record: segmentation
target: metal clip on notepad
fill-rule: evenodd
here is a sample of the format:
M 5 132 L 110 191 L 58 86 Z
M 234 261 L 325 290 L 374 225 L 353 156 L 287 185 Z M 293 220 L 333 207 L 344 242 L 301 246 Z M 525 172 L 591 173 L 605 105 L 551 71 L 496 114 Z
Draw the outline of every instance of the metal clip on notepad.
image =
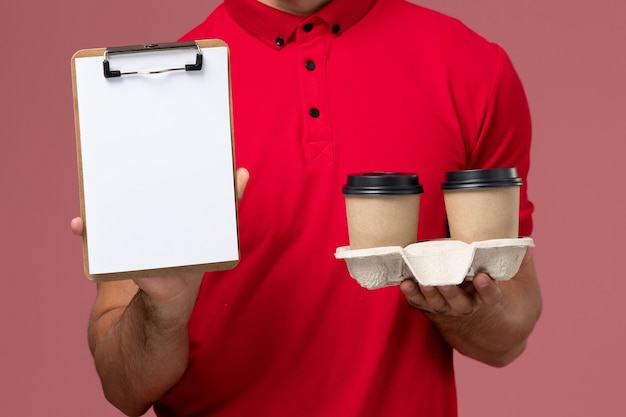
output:
M 150 44 L 131 46 L 108 48 L 105 50 L 103 63 L 104 75 L 105 78 L 112 78 L 119 77 L 123 75 L 142 75 L 157 74 L 165 72 L 178 71 L 200 71 L 203 65 L 201 48 L 194 42 L 174 42 L 172 43 Z M 111 70 L 108 58 L 113 55 L 136 53 L 151 52 L 178 49 L 183 49 L 186 48 L 193 48 L 197 49 L 196 60 L 194 64 L 189 64 L 179 67 L 175 67 L 146 71 L 130 71 L 124 72 L 120 70 Z

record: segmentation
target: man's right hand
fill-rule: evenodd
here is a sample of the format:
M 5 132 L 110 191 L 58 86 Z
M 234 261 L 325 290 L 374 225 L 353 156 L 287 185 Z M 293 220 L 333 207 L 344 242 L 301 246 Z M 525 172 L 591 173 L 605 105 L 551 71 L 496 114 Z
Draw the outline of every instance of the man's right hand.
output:
M 168 276 L 148 278 L 142 278 L 133 280 L 139 289 L 143 291 L 156 303 L 163 304 L 163 308 L 170 304 L 173 309 L 168 313 L 175 314 L 183 314 L 186 312 L 174 307 L 179 306 L 184 307 L 190 315 L 189 302 L 193 307 L 199 288 L 203 273 L 196 273 L 194 274 L 186 274 L 178 276 Z M 236 171 L 236 197 L 238 202 L 242 197 L 249 178 L 249 172 L 244 168 L 238 168 Z M 76 217 L 71 220 L 70 225 L 72 233 L 78 236 L 82 236 L 84 232 L 84 223 L 82 218 Z
M 187 367 L 189 346 L 188 341 L 188 320 L 192 313 L 202 280 L 202 273 L 106 282 L 97 284 L 96 298 L 90 315 L 88 333 L 89 344 L 106 398 L 114 405 L 128 415 L 141 415 L 182 377 Z M 250 176 L 246 169 L 240 167 L 236 172 L 237 200 L 241 198 Z M 82 218 L 78 217 L 71 220 L 71 231 L 78 236 L 84 236 L 84 223 Z

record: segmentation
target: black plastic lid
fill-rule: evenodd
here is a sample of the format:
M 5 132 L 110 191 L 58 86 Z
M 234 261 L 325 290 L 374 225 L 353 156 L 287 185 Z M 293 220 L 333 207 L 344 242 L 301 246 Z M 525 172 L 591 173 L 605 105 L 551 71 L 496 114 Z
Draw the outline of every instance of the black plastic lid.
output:
M 369 172 L 349 174 L 347 178 L 347 182 L 343 187 L 343 193 L 349 195 L 400 195 L 419 194 L 423 193 L 423 187 L 419 182 L 418 174 L 403 172 L 387 172 L 381 171 L 379 172 Z
M 442 185 L 442 190 L 452 190 L 478 188 L 505 187 L 512 186 L 522 186 L 522 180 L 518 176 L 516 168 L 498 168 L 494 169 L 485 169 L 465 170 L 449 172 L 445 173 L 445 181 Z

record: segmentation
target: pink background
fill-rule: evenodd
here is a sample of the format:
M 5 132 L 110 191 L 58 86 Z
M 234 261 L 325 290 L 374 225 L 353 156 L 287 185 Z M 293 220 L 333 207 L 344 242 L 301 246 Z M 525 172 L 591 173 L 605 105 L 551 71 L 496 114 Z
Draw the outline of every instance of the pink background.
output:
M 444 1 L 426 0 L 417 2 L 460 18 L 485 37 L 499 43 L 509 52 L 526 87 L 534 121 L 534 141 L 530 191 L 536 206 L 536 259 L 546 307 L 525 355 L 506 369 L 493 369 L 457 356 L 460 416 L 623 416 L 623 379 L 626 372 L 623 295 L 626 291 L 626 275 L 623 268 L 626 201 L 623 166 L 626 125 L 626 3 L 621 0 L 574 1 L 570 0 L 454 0 Z M 0 263 L 2 285 L 0 293 L 0 414 L 13 417 L 62 416 L 120 416 L 103 398 L 86 343 L 86 322 L 95 287 L 82 276 L 81 241 L 70 234 L 68 222 L 79 210 L 69 57 L 78 49 L 174 40 L 202 19 L 218 4 L 216 0 L 190 0 L 182 2 L 128 1 L 41 0 L 37 2 L 4 0 L 0 6 L 0 31 L 3 42 L 0 60 Z

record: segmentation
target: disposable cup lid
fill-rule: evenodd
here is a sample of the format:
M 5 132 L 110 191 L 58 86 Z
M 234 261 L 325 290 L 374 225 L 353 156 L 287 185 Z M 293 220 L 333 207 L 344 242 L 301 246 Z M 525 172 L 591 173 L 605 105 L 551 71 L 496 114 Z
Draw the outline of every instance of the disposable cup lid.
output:
M 466 170 L 447 172 L 445 175 L 445 181 L 442 185 L 442 190 L 454 190 L 480 188 L 505 187 L 522 185 L 522 179 L 518 177 L 516 168 L 496 168 L 494 169 L 482 169 Z
M 374 172 L 368 172 L 349 174 L 347 178 L 347 182 L 343 187 L 342 192 L 347 195 L 400 195 L 419 194 L 423 193 L 423 187 L 419 182 L 418 174 L 413 173 L 376 171 Z

